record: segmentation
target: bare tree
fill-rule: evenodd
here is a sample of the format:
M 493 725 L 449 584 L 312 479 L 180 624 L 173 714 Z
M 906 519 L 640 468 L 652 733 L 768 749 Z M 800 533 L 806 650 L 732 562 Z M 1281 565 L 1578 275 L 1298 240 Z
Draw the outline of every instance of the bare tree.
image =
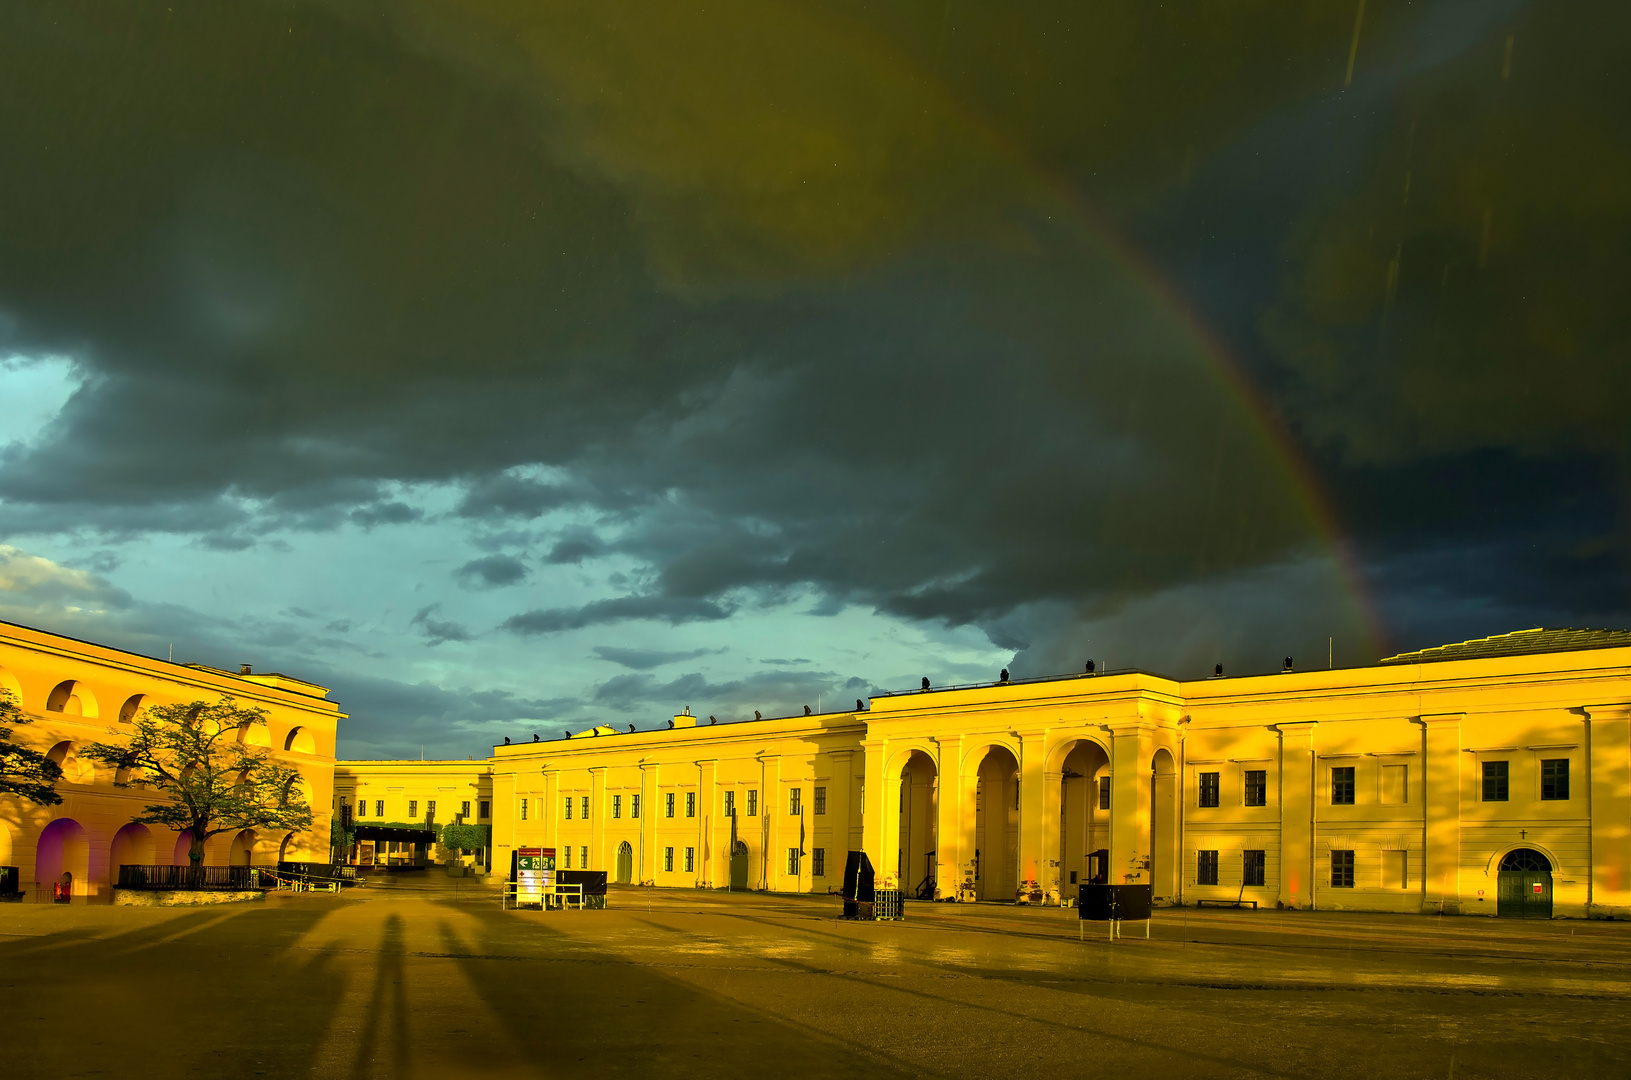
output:
M 254 726 L 266 726 L 265 709 L 239 707 L 230 696 L 221 701 L 149 706 L 134 717 L 134 731 L 111 730 L 124 739 L 117 743 L 92 743 L 82 753 L 116 770 L 115 786 L 152 789 L 167 797 L 130 818 L 134 823 L 159 825 L 191 833 L 190 865 L 201 866 L 206 841 L 215 835 L 247 829 L 302 830 L 311 826 L 314 817 L 300 786 L 300 771 L 271 757 L 269 750 L 248 745 L 243 736 Z
M 12 742 L 13 726 L 32 723 L 32 719 L 23 715 L 13 694 L 8 690 L 0 689 L 0 795 L 14 795 L 42 805 L 59 805 L 63 800 L 54 788 L 62 773 L 59 764 L 43 754 Z

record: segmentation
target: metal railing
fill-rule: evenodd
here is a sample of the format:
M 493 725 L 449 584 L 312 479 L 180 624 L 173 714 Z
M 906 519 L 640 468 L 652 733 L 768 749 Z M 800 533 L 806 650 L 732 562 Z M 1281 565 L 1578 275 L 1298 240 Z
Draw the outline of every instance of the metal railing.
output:
M 507 910 L 528 906 L 539 906 L 546 910 L 553 909 L 581 909 L 585 906 L 584 897 L 584 887 L 580 884 L 569 884 L 553 883 L 542 885 L 524 885 L 514 882 L 506 882 L 502 894 L 502 907 Z M 525 888 L 526 896 L 521 892 Z
M 117 888 L 123 889 L 165 891 L 246 891 L 267 887 L 261 883 L 269 868 L 247 866 L 133 865 L 120 865 Z

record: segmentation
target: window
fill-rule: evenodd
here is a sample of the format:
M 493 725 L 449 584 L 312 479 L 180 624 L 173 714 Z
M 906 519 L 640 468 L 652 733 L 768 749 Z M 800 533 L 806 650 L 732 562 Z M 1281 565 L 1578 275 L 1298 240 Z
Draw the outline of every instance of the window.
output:
M 1482 797 L 1485 802 L 1509 801 L 1509 761 L 1487 761 L 1482 764 Z
M 528 816 L 528 800 L 524 798 L 520 800 L 520 820 L 527 820 Z
M 1254 807 L 1266 806 L 1266 770 L 1258 770 L 1245 770 L 1243 775 L 1244 783 L 1244 805 Z
M 812 849 L 812 877 L 825 877 L 825 853 L 824 848 L 817 847 Z M 820 791 L 823 789 L 816 789 Z
M 696 792 L 687 790 L 685 803 L 686 807 L 686 818 L 694 818 L 696 815 Z
M 825 786 L 818 786 L 813 789 L 813 815 L 825 815 L 826 811 L 826 790 Z
M 368 801 L 364 799 L 359 799 L 356 809 L 356 816 L 360 818 L 367 816 Z
M 1560 801 L 1569 799 L 1569 759 L 1542 759 L 1541 764 L 1541 800 L 1546 801 Z
M 1354 869 L 1354 852 L 1350 850 L 1331 850 L 1331 885 L 1335 888 L 1353 888 L 1355 880 Z
M 1404 764 L 1382 765 L 1382 803 L 1392 805 L 1401 805 L 1408 802 L 1408 766 Z
M 797 877 L 800 873 L 800 852 L 798 848 L 794 847 L 787 848 L 787 871 L 788 875 Z
M 418 817 L 418 800 L 409 800 L 408 805 L 408 819 L 412 820 Z
M 1111 785 L 1109 776 L 1105 776 L 1099 780 L 1099 810 L 1109 810 L 1111 797 Z
M 789 814 L 792 816 L 800 816 L 802 808 L 801 804 L 802 794 L 802 789 L 793 787 L 790 791 L 789 802 Z
M 671 792 L 665 794 L 665 817 L 672 818 L 675 816 L 675 794 Z
M 724 795 L 724 813 L 727 818 L 735 816 L 735 791 L 726 791 Z
M 672 846 L 664 848 L 664 870 L 667 872 L 673 872 L 674 856 L 674 850 Z
M 587 846 L 580 846 L 579 850 L 580 856 L 580 861 L 579 863 L 580 869 L 588 869 L 588 850 Z
M 1197 885 L 1218 885 L 1218 852 L 1214 850 L 1197 851 Z
M 1200 772 L 1199 777 L 1199 806 L 1203 808 L 1215 808 L 1219 806 L 1220 783 L 1220 772 Z
M 590 798 L 587 796 L 582 796 L 580 802 L 580 817 L 584 820 L 588 820 L 590 816 Z
M 1243 886 L 1264 886 L 1266 882 L 1266 863 L 1265 850 L 1244 850 L 1243 855 Z
M 563 847 L 563 869 L 572 869 L 572 850 L 570 846 Z
M 694 873 L 694 857 L 695 849 L 689 846 L 685 848 L 685 856 L 684 867 L 686 873 Z
M 430 799 L 426 805 L 427 809 L 426 814 L 427 821 L 434 821 L 436 813 L 436 801 Z
M 747 793 L 747 799 L 746 816 L 751 817 L 757 817 L 758 794 L 757 790 L 749 790 Z
M 1355 801 L 1355 767 L 1332 767 L 1331 772 L 1331 805 L 1353 805 Z
M 480 819 L 487 819 L 490 815 L 490 805 L 489 801 L 484 800 L 479 802 L 478 806 Z
M 1383 887 L 1405 889 L 1409 888 L 1408 867 L 1408 852 L 1403 850 L 1389 850 L 1383 852 Z
M 375 800 L 375 817 L 384 817 L 384 800 Z
M 621 819 L 622 797 L 620 794 L 614 794 L 612 798 L 612 819 Z
M 470 813 L 470 801 L 461 801 L 460 817 L 468 817 Z
M 641 796 L 637 793 L 630 796 L 630 818 L 635 819 L 640 819 L 640 808 Z
M 571 820 L 573 816 L 573 807 L 574 801 L 572 796 L 569 795 L 564 797 L 564 819 Z

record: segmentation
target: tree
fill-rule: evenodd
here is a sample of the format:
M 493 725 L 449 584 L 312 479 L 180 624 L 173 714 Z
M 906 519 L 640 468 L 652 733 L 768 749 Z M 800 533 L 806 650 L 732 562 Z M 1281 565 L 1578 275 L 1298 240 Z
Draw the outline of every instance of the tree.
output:
M 146 707 L 133 719 L 134 731 L 110 731 L 126 738 L 120 743 L 92 743 L 82 753 L 116 770 L 115 787 L 155 789 L 168 799 L 145 807 L 130 821 L 164 826 L 191 834 L 190 861 L 195 868 L 202 863 L 205 842 L 214 835 L 246 829 L 301 830 L 310 827 L 314 816 L 301 791 L 299 770 L 272 758 L 267 749 L 249 746 L 241 737 L 253 726 L 266 726 L 265 709 L 239 707 L 230 696 L 215 704 L 200 702 Z
M 59 764 L 43 754 L 12 742 L 13 725 L 33 723 L 32 719 L 23 715 L 13 694 L 8 690 L 0 689 L 0 795 L 14 795 L 42 805 L 59 805 L 63 800 L 54 788 L 62 773 Z

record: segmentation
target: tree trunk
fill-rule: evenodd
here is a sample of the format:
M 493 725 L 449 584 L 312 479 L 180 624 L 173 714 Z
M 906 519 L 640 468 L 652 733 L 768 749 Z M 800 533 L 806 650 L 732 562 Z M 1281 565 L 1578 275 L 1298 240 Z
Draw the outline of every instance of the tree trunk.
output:
M 203 838 L 204 830 L 196 826 L 190 830 L 191 837 L 188 856 L 189 860 L 189 875 L 192 880 L 191 884 L 196 888 L 202 881 L 205 838 Z

